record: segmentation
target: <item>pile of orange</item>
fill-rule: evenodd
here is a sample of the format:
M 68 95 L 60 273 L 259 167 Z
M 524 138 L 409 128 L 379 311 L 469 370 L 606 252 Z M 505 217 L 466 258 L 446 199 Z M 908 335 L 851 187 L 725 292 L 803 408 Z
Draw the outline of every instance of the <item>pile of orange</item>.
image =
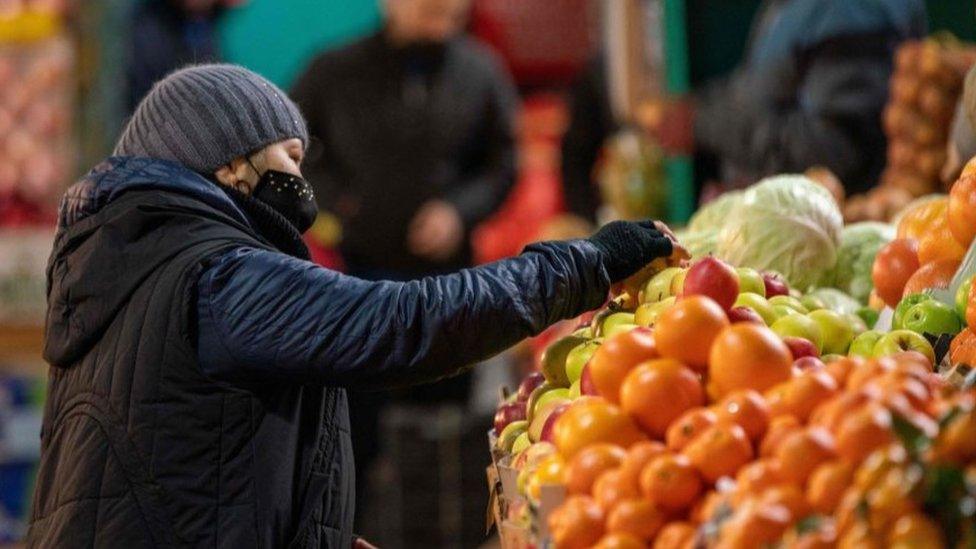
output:
M 566 458 L 563 479 L 569 496 L 550 516 L 548 522 L 555 548 L 620 547 L 688 548 L 703 541 L 707 547 L 758 547 L 782 543 L 788 547 L 941 547 L 945 534 L 916 498 L 921 479 L 898 435 L 899 421 L 934 440 L 924 457 L 927 462 L 948 460 L 963 465 L 976 462 L 976 392 L 954 393 L 932 370 L 932 365 L 919 353 L 905 352 L 894 356 L 869 361 L 847 358 L 795 374 L 760 391 L 753 388 L 731 388 L 714 401 L 685 407 L 695 399 L 675 398 L 674 409 L 663 403 L 648 404 L 674 420 L 664 429 L 635 420 L 649 437 L 631 444 L 597 443 L 579 450 Z M 658 382 L 689 390 L 675 358 L 658 358 L 634 368 L 639 389 Z M 755 352 L 768 361 L 776 352 L 764 348 Z M 954 409 L 952 421 L 938 425 L 949 409 Z M 714 339 L 732 338 L 726 327 Z

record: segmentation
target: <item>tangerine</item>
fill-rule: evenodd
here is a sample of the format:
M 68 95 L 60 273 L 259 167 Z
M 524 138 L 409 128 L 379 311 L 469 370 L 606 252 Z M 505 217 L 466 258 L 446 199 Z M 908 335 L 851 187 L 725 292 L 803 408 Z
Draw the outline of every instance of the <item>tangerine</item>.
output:
M 843 387 L 850 373 L 861 366 L 863 364 L 863 360 L 857 357 L 844 357 L 830 362 L 826 365 L 826 370 L 835 380 L 839 387 Z
M 697 533 L 695 528 L 690 522 L 677 521 L 666 524 L 660 531 L 653 544 L 652 549 L 686 549 L 692 547 Z
M 638 487 L 630 483 L 628 479 L 623 476 L 619 470 L 611 470 L 603 473 L 598 477 L 594 484 L 592 493 L 595 500 L 605 512 L 610 513 L 620 502 L 639 497 Z
M 802 428 L 802 425 L 796 417 L 791 415 L 776 416 L 772 418 L 770 425 L 759 447 L 759 453 L 761 457 L 772 457 L 779 445 L 786 436 L 793 432 Z
M 720 305 L 708 297 L 697 295 L 682 298 L 660 315 L 655 325 L 655 338 L 661 355 L 681 361 L 700 372 L 704 372 L 708 365 L 709 357 L 709 350 L 718 334 L 729 325 L 728 317 Z
M 869 403 L 846 416 L 841 420 L 837 429 L 836 442 L 838 454 L 844 459 L 853 464 L 858 464 L 873 451 L 893 442 L 892 423 L 892 418 L 889 410 L 877 403 Z
M 688 457 L 681 454 L 665 454 L 654 459 L 645 468 L 640 477 L 640 485 L 642 494 L 654 504 L 666 511 L 680 511 L 689 507 L 698 497 L 702 490 L 702 482 L 697 472 Z
M 947 215 L 949 199 L 947 195 L 940 197 L 912 203 L 901 212 L 896 231 L 896 237 L 900 239 L 904 238 L 918 240 L 927 233 L 929 227 L 934 226 L 942 220 L 947 224 Z
M 616 505 L 607 517 L 606 530 L 612 534 L 618 533 L 629 534 L 642 541 L 650 541 L 664 524 L 665 518 L 662 512 L 655 507 L 651 502 L 640 498 L 623 501 Z
M 716 407 L 718 420 L 736 424 L 742 427 L 752 442 L 759 442 L 768 428 L 770 417 L 770 409 L 762 395 L 753 390 L 742 390 L 728 394 Z
M 655 441 L 643 441 L 635 444 L 629 449 L 620 466 L 621 474 L 636 486 L 639 482 L 640 475 L 645 466 L 656 457 L 666 452 L 666 447 L 661 442 Z
M 689 409 L 702 405 L 704 401 L 704 394 L 698 376 L 688 367 L 674 359 L 655 359 L 641 364 L 632 370 L 625 379 L 620 390 L 621 407 L 653 438 L 663 439 L 669 425 L 683 413 Z
M 815 408 L 838 393 L 838 387 L 834 378 L 826 370 L 805 370 L 798 376 L 767 391 L 769 406 L 772 411 L 773 415 L 792 415 L 802 422 L 806 422 Z
M 918 245 L 916 239 L 898 238 L 881 248 L 875 258 L 872 269 L 872 280 L 878 295 L 889 307 L 895 307 L 901 299 L 907 282 L 920 267 L 918 256 Z
M 699 407 L 688 410 L 673 422 L 668 428 L 665 439 L 668 449 L 676 452 L 681 450 L 703 431 L 717 422 L 717 414 L 710 408 Z
M 582 449 L 597 443 L 604 442 L 627 448 L 645 438 L 633 421 L 619 408 L 598 397 L 574 401 L 565 412 L 557 419 L 553 429 L 553 443 L 564 457 L 569 460 Z
M 949 228 L 954 238 L 964 247 L 968 247 L 976 235 L 976 175 L 970 174 L 962 177 L 954 183 L 950 190 L 947 211 L 947 219 Z
M 715 397 L 720 398 L 736 390 L 749 389 L 764 391 L 792 377 L 792 357 L 788 348 L 775 332 L 766 327 L 751 323 L 738 323 L 724 329 L 715 339 L 710 352 L 709 371 L 710 383 L 716 393 Z
M 904 288 L 904 296 L 921 293 L 928 289 L 947 289 L 960 264 L 960 260 L 942 259 L 922 265 L 907 281 Z
M 627 374 L 640 363 L 658 357 L 654 334 L 648 330 L 636 329 L 616 334 L 608 338 L 595 350 L 586 367 L 593 384 L 600 396 L 615 404 L 619 404 L 619 395 L 620 387 Z
M 719 423 L 709 428 L 687 446 L 684 452 L 706 481 L 713 483 L 723 476 L 734 476 L 740 468 L 753 459 L 753 449 L 745 432 L 740 426 L 733 424 L 723 424 Z
M 574 495 L 569 497 L 558 507 L 551 512 L 548 518 L 549 529 L 555 546 L 560 549 L 581 549 L 589 547 L 596 543 L 604 534 L 604 512 L 590 496 Z
M 768 459 L 761 459 L 746 465 L 740 469 L 736 476 L 736 490 L 743 495 L 755 496 L 761 494 L 767 490 L 782 483 L 782 481 L 779 475 L 780 469 L 778 462 Z
M 819 465 L 809 477 L 805 499 L 813 510 L 824 515 L 831 515 L 837 507 L 845 491 L 852 481 L 854 472 L 853 468 L 850 464 L 840 460 L 831 460 Z
M 797 430 L 785 437 L 776 450 L 774 457 L 779 463 L 781 468 L 780 475 L 784 480 L 794 483 L 799 486 L 804 486 L 808 478 L 819 465 L 834 458 L 836 454 L 835 442 L 832 435 L 826 429 L 818 427 L 812 427 L 805 429 Z
M 920 264 L 924 265 L 933 261 L 948 260 L 959 262 L 963 259 L 967 250 L 955 239 L 944 221 L 942 224 L 930 228 L 928 232 L 918 240 L 918 257 Z
M 592 549 L 643 549 L 646 547 L 645 543 L 636 537 L 630 534 L 620 532 L 604 535 Z
M 566 488 L 568 494 L 589 494 L 597 477 L 605 471 L 618 468 L 627 456 L 627 452 L 619 446 L 607 443 L 596 443 L 580 450 L 568 463 L 565 470 Z

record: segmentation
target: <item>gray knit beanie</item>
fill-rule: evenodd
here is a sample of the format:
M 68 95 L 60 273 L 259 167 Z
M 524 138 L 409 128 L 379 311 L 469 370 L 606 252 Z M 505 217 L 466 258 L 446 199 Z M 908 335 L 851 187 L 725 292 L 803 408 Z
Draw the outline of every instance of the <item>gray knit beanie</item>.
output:
M 300 138 L 307 147 L 308 136 L 305 122 L 298 108 L 283 91 L 261 76 L 240 66 L 225 64 L 207 64 L 184 68 L 170 74 L 158 82 L 140 103 L 125 128 L 114 150 L 115 156 L 138 156 L 175 161 L 195 171 L 209 175 L 232 160 L 258 150 L 271 143 L 292 138 Z

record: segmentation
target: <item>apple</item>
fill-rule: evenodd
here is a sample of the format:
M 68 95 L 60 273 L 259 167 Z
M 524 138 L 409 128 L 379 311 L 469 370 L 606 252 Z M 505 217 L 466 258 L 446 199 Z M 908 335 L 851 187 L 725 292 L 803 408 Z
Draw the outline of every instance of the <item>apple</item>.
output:
M 639 302 L 642 304 L 655 303 L 675 295 L 672 292 L 672 284 L 673 280 L 677 274 L 684 270 L 679 267 L 669 267 L 656 274 L 647 281 L 639 294 Z
M 766 298 L 758 294 L 749 292 L 740 293 L 733 307 L 747 307 L 754 310 L 763 320 L 769 326 L 779 318 L 776 312 L 766 299 Z
M 599 328 L 599 336 L 604 337 L 617 326 L 621 324 L 635 324 L 635 317 L 633 313 L 627 312 L 615 312 L 602 319 Z
M 680 272 L 676 274 L 672 280 L 671 289 L 671 295 L 676 296 L 681 295 L 683 292 L 684 285 L 688 272 L 688 268 L 681 268 Z
M 697 295 L 703 295 L 711 298 L 726 311 L 732 307 L 739 293 L 739 281 L 735 270 L 728 264 L 712 256 L 708 256 L 693 264 L 688 271 L 684 281 L 682 296 Z
M 525 403 L 516 401 L 501 404 L 496 410 L 494 418 L 494 432 L 497 434 L 501 433 L 505 427 L 514 421 L 525 420 L 526 416 L 526 408 Z
M 766 293 L 765 284 L 761 275 L 757 270 L 746 267 L 738 267 L 736 271 L 739 281 L 740 293 L 753 293 L 765 297 Z
M 589 340 L 578 336 L 570 335 L 558 339 L 548 345 L 542 355 L 540 362 L 540 369 L 545 377 L 547 382 L 557 387 L 569 387 L 570 381 L 567 377 L 566 363 L 567 358 L 572 349 Z
M 512 446 L 518 436 L 526 432 L 528 428 L 528 422 L 524 420 L 519 420 L 508 424 L 500 433 L 497 437 L 495 445 L 497 449 L 501 450 L 507 453 L 511 452 Z
M 568 389 L 566 389 L 567 394 L 561 397 L 556 396 L 542 403 L 538 406 L 532 419 L 529 423 L 528 431 L 529 439 L 534 442 L 541 441 L 542 432 L 549 417 L 555 410 L 562 406 L 569 404 L 571 401 L 568 397 Z
M 868 329 L 873 329 L 877 322 L 880 315 L 878 311 L 869 307 L 861 307 L 854 313 L 862 319 Z
M 820 325 L 813 319 L 803 315 L 797 314 L 791 314 L 779 318 L 770 328 L 782 338 L 791 336 L 805 338 L 814 344 L 821 352 L 823 348 L 823 335 Z
M 904 328 L 903 323 L 904 316 L 909 309 L 915 305 L 924 301 L 928 301 L 934 299 L 929 295 L 920 293 L 905 296 L 895 307 L 892 319 L 892 329 L 900 329 Z
M 580 380 L 577 380 L 571 384 L 568 390 L 569 397 L 571 400 L 575 400 L 581 396 L 581 390 L 580 386 L 581 386 Z
M 569 389 L 568 388 L 554 388 L 547 391 L 540 395 L 536 401 L 535 404 L 532 416 L 532 421 L 534 421 L 539 412 L 546 404 L 556 400 L 569 400 Z
M 816 370 L 825 368 L 825 363 L 820 358 L 813 356 L 805 356 L 794 360 L 793 367 L 801 371 L 810 370 Z
M 601 344 L 601 340 L 589 340 L 578 345 L 571 350 L 568 354 L 565 362 L 566 376 L 571 385 L 580 379 L 583 368 Z
M 789 288 L 786 282 L 782 276 L 772 271 L 762 271 L 761 275 L 763 279 L 765 288 L 765 297 L 770 298 L 780 295 L 789 295 Z
M 877 343 L 884 335 L 882 332 L 875 330 L 868 330 L 857 336 L 852 342 L 848 351 L 848 356 L 866 358 L 872 358 L 874 355 L 874 349 Z
M 590 396 L 598 396 L 599 394 L 592 379 L 588 366 L 584 366 L 580 380 L 580 394 Z
M 633 330 L 642 327 L 634 323 L 621 323 L 613 326 L 609 329 L 604 332 L 604 337 L 611 337 L 615 335 Z
M 655 303 L 645 303 L 639 306 L 635 312 L 635 322 L 638 326 L 649 327 L 653 325 L 661 314 L 675 303 L 676 299 L 673 295 Z
M 955 295 L 955 308 L 958 315 L 965 323 L 967 305 L 968 306 L 970 290 L 976 274 L 966 279 L 959 287 Z
M 807 295 L 800 298 L 800 304 L 804 307 L 809 311 L 819 310 L 822 309 L 826 309 L 827 307 L 823 300 L 818 297 L 811 295 Z
M 545 442 L 553 442 L 552 438 L 555 424 L 558 419 L 565 411 L 569 409 L 570 405 L 569 403 L 564 403 L 555 407 L 549 414 L 542 428 L 539 440 Z
M 917 303 L 906 311 L 902 319 L 902 327 L 923 334 L 928 333 L 933 335 L 950 334 L 954 335 L 962 330 L 962 323 L 954 308 L 936 300 L 933 299 Z
M 517 400 L 523 402 L 528 401 L 533 391 L 545 382 L 545 378 L 541 372 L 534 371 L 525 376 L 521 382 L 517 391 Z
M 910 350 L 918 351 L 922 354 L 934 365 L 935 359 L 934 351 L 930 343 L 921 335 L 913 331 L 905 329 L 899 329 L 886 334 L 878 340 L 873 351 L 873 354 L 875 358 L 893 355 L 900 352 Z
M 728 311 L 727 315 L 731 323 L 746 322 L 751 322 L 763 325 L 765 325 L 765 321 L 754 309 L 747 307 L 733 307 Z
M 861 317 L 854 313 L 842 313 L 842 315 L 847 320 L 853 331 L 855 337 L 866 331 L 867 331 L 868 327 L 864 321 Z
M 849 319 L 840 313 L 831 310 L 824 309 L 811 312 L 807 317 L 812 319 L 819 324 L 823 338 L 821 348 L 822 354 L 846 354 L 855 335 Z
M 792 308 L 785 305 L 772 305 L 773 310 L 776 315 L 776 320 L 786 316 L 801 315 L 801 313 Z
M 527 431 L 525 431 L 518 435 L 514 441 L 511 450 L 511 454 L 519 454 L 530 447 L 532 444 Z
M 806 314 L 810 312 L 802 303 L 800 300 L 792 296 L 784 295 L 779 295 L 769 298 L 769 303 L 774 306 L 786 306 L 801 314 Z
M 820 353 L 819 348 L 811 341 L 803 337 L 787 336 L 782 338 L 784 342 L 789 347 L 791 354 L 795 360 L 805 357 L 819 357 Z

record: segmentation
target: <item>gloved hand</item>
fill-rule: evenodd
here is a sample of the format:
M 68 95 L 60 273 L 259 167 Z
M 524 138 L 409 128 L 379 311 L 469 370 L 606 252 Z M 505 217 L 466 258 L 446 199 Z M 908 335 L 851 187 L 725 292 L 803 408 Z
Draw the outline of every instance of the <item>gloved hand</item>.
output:
M 653 221 L 632 222 L 624 221 L 614 221 L 604 226 L 588 239 L 601 251 L 604 257 L 604 265 L 612 282 L 621 281 L 633 274 L 655 259 L 661 257 L 669 257 L 673 251 L 673 243 L 668 237 L 656 228 Z

